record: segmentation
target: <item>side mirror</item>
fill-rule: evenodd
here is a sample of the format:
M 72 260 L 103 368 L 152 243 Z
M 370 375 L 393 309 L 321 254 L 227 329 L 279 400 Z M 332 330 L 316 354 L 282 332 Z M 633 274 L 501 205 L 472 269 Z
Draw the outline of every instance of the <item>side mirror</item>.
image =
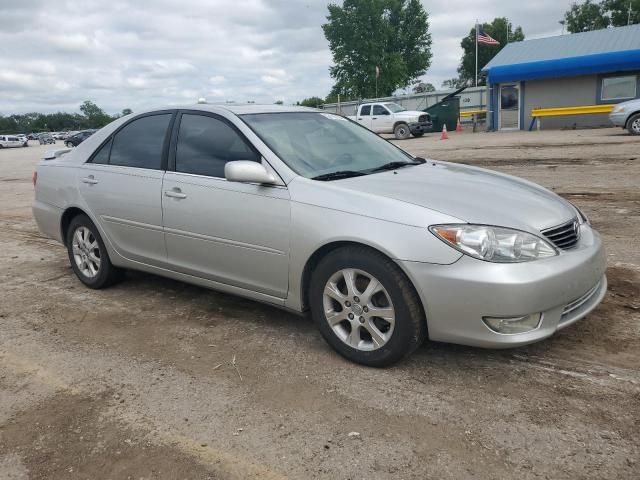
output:
M 245 183 L 276 184 L 276 179 L 262 164 L 252 161 L 243 160 L 239 160 L 225 163 L 225 177 L 228 181 Z

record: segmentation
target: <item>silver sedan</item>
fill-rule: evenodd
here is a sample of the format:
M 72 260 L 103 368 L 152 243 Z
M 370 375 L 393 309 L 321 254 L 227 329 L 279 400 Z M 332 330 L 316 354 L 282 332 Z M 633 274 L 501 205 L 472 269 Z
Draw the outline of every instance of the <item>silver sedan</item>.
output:
M 344 117 L 307 108 L 247 105 L 220 106 L 200 105 L 151 111 L 121 118 L 99 131 L 74 149 L 53 151 L 36 167 L 33 212 L 41 232 L 65 244 L 72 267 L 79 279 L 90 288 L 104 288 L 122 279 L 124 269 L 141 270 L 264 302 L 298 313 L 310 312 L 325 340 L 345 358 L 371 366 L 388 366 L 414 351 L 426 339 L 485 347 L 513 347 L 541 340 L 582 318 L 597 306 L 606 292 L 605 255 L 600 237 L 579 209 L 548 190 L 524 180 L 483 169 L 414 157 Z

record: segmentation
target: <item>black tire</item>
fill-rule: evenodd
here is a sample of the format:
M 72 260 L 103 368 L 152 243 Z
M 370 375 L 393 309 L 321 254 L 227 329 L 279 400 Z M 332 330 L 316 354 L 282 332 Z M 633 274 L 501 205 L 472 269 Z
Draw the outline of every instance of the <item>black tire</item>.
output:
M 640 113 L 637 113 L 630 118 L 627 123 L 627 128 L 630 134 L 635 135 L 640 135 Z
M 394 128 L 394 135 L 397 140 L 403 140 L 409 138 L 410 134 L 410 130 L 407 124 L 403 123 L 398 123 Z
M 421 133 L 412 133 L 413 137 L 418 138 L 422 137 L 424 134 L 424 132 L 419 132 Z
M 109 258 L 105 245 L 96 227 L 87 215 L 83 214 L 79 214 L 72 219 L 66 233 L 66 241 L 69 259 L 71 266 L 79 280 L 88 287 L 94 289 L 100 289 L 108 287 L 120 281 L 123 277 L 124 271 L 112 265 Z M 97 242 L 100 261 L 100 265 L 95 276 L 91 277 L 84 274 L 78 266 L 74 257 L 73 249 L 74 233 L 81 227 L 88 229 L 93 237 Z
M 68 148 L 73 148 L 73 144 L 70 142 L 66 142 L 65 145 Z
M 312 273 L 309 292 L 309 299 L 312 316 L 324 339 L 341 355 L 354 362 L 373 367 L 386 367 L 392 365 L 413 352 L 421 345 L 427 336 L 427 325 L 421 302 L 415 289 L 405 274 L 392 260 L 373 249 L 363 246 L 350 246 L 340 248 L 331 252 L 320 261 Z M 395 311 L 395 323 L 391 336 L 384 345 L 376 349 L 367 351 L 357 349 L 349 345 L 338 336 L 329 324 L 325 315 L 323 300 L 325 285 L 334 274 L 345 268 L 352 268 L 366 272 L 376 278 L 388 293 Z

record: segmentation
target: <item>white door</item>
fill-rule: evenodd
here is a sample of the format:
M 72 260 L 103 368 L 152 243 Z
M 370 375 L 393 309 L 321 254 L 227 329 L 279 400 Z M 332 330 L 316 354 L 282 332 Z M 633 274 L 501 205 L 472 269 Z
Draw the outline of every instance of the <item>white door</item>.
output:
M 499 101 L 499 126 L 500 130 L 515 130 L 520 129 L 520 87 L 518 83 L 514 83 L 510 84 L 500 84 Z
M 357 117 L 357 122 L 369 129 L 372 129 L 371 122 L 371 105 L 364 105 L 359 107 L 359 111 Z
M 382 105 L 374 105 L 372 113 L 372 125 L 371 129 L 377 133 L 389 133 L 393 131 L 393 118 L 390 111 Z

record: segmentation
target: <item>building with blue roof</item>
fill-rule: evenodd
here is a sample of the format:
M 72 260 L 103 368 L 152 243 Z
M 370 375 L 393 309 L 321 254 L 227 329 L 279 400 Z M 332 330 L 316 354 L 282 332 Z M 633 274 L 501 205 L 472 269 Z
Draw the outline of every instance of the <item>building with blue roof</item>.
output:
M 532 124 L 531 110 L 541 108 L 555 108 L 613 104 L 640 97 L 640 24 L 628 26 L 515 42 L 504 47 L 482 70 L 487 76 L 487 83 L 489 88 L 487 121 L 490 129 L 501 130 L 528 129 Z M 607 113 L 551 117 L 545 117 L 541 128 L 584 128 L 610 125 Z

